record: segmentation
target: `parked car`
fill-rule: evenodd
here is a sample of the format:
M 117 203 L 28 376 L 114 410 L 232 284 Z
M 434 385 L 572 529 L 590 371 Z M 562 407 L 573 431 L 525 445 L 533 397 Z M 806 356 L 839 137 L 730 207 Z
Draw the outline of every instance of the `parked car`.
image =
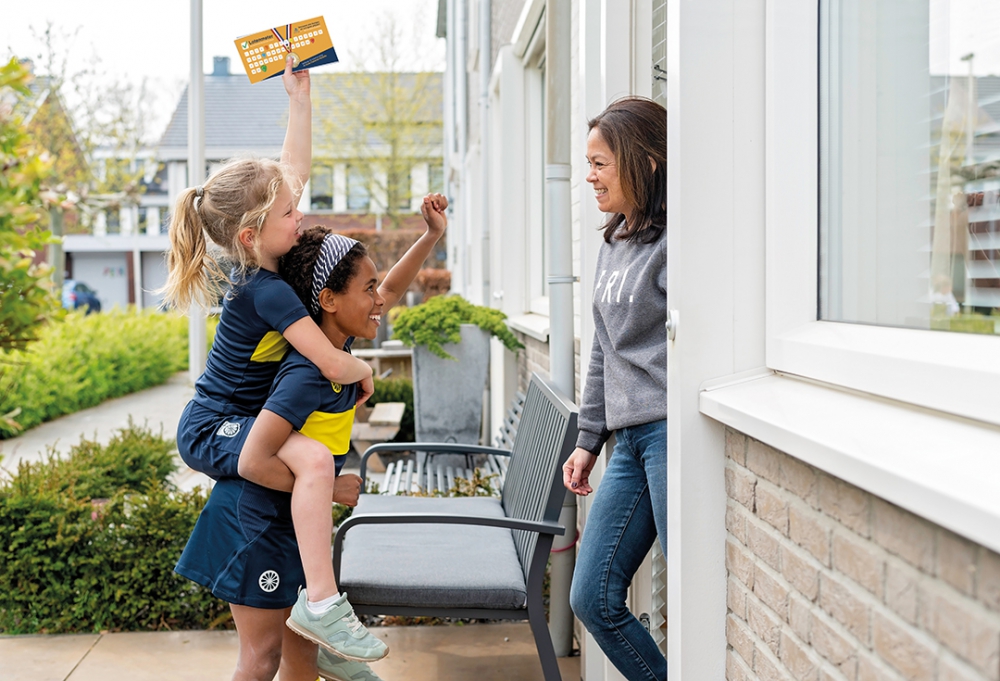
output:
M 83 282 L 71 279 L 67 279 L 64 283 L 62 293 L 62 306 L 68 310 L 74 310 L 85 306 L 87 314 L 101 311 L 101 303 L 97 296 L 97 292 Z

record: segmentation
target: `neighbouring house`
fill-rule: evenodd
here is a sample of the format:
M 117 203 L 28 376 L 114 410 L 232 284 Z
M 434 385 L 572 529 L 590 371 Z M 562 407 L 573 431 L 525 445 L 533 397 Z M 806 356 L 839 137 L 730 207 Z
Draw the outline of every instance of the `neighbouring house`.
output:
M 584 179 L 586 122 L 620 94 L 643 94 L 665 103 L 668 113 L 668 467 L 669 567 L 653 557 L 633 585 L 630 607 L 663 634 L 672 679 L 755 681 L 759 679 L 983 681 L 1000 679 L 1000 383 L 1000 160 L 996 44 L 1000 25 L 983 4 L 890 1 L 708 0 L 442 0 L 438 33 L 448 37 L 445 122 L 446 185 L 458 199 L 451 227 L 453 286 L 472 300 L 504 310 L 528 347 L 518 359 L 494 347 L 491 387 L 494 419 L 529 370 L 549 371 L 556 309 L 550 309 L 544 147 L 546 91 L 570 83 L 572 235 L 577 393 L 585 382 L 593 329 L 590 313 L 601 216 Z M 621 680 L 588 636 L 576 627 L 586 681 Z M 554 78 L 543 45 L 553 35 L 571 44 L 571 70 Z M 571 19 L 547 27 L 546 13 L 566 3 Z M 587 507 L 579 503 L 577 525 L 585 528 Z
M 300 203 L 308 224 L 326 224 L 338 229 L 375 229 L 422 225 L 418 204 L 425 192 L 442 190 L 441 131 L 441 73 L 329 73 L 312 75 L 313 103 L 313 171 Z M 187 168 L 188 102 L 186 88 L 156 149 L 145 150 L 135 162 L 145 164 L 144 189 L 136 205 L 114 206 L 96 219 L 90 234 L 66 237 L 66 250 L 76 275 L 99 290 L 104 306 L 134 304 L 146 307 L 158 307 L 161 298 L 154 293 L 166 280 L 165 252 L 169 249 L 167 230 L 173 200 L 189 185 Z M 244 73 L 231 73 L 229 57 L 215 57 L 213 72 L 204 79 L 206 173 L 210 173 L 227 159 L 241 155 L 279 158 L 287 121 L 288 98 L 279 78 L 252 85 Z M 377 88 L 403 105 L 399 108 L 409 115 L 389 124 L 371 115 L 373 84 L 393 83 L 393 88 Z
M 452 288 L 474 302 L 503 310 L 510 326 L 527 348 L 515 357 L 496 342 L 491 349 L 490 419 L 498 425 L 516 392 L 524 390 L 533 371 L 549 374 L 551 364 L 550 257 L 556 237 L 547 210 L 546 179 L 547 89 L 563 85 L 564 120 L 572 151 L 569 206 L 573 226 L 564 239 L 571 242 L 573 284 L 570 361 L 574 366 L 576 399 L 586 378 L 594 328 L 590 312 L 602 214 L 598 212 L 591 187 L 586 182 L 586 122 L 615 97 L 639 93 L 666 105 L 666 0 L 627 0 L 611 3 L 594 0 L 567 1 L 569 18 L 559 26 L 560 38 L 570 45 L 569 69 L 553 74 L 546 48 L 549 31 L 546 0 L 440 0 L 437 35 L 448 39 L 445 79 L 445 184 L 455 206 L 448 237 Z M 635 615 L 648 625 L 655 639 L 666 652 L 667 586 L 666 564 L 657 544 L 634 580 L 629 604 Z M 582 670 L 588 681 L 622 678 L 578 623 L 553 629 L 557 655 L 570 652 L 566 634 L 574 632 L 583 659 Z M 586 527 L 587 500 L 577 503 L 578 529 Z M 604 470 L 604 456 L 595 467 L 594 478 Z

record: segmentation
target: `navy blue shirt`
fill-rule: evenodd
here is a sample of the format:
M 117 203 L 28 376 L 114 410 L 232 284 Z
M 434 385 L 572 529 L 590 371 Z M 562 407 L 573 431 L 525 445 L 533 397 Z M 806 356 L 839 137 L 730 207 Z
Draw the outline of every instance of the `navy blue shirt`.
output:
M 280 366 L 269 397 L 263 407 L 288 421 L 293 427 L 304 435 L 322 443 L 336 456 L 344 455 L 349 451 L 351 432 L 354 419 L 358 388 L 357 384 L 343 385 L 329 381 L 315 365 L 296 351 L 292 349 Z M 349 351 L 351 339 L 344 350 Z
M 308 312 L 291 287 L 275 273 L 260 268 L 226 296 L 212 349 L 207 358 L 205 371 L 195 384 L 195 402 L 221 413 L 250 416 L 256 416 L 265 403 L 281 362 L 290 348 L 281 334 L 293 323 L 308 316 Z

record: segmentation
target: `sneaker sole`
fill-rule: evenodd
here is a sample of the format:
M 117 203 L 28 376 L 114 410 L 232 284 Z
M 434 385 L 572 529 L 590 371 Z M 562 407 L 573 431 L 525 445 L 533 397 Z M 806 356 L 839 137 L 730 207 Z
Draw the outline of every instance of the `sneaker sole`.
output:
M 372 662 L 382 659 L 388 655 L 388 648 L 378 657 L 369 658 L 354 656 L 334 648 L 326 641 L 320 638 L 309 630 L 299 625 L 289 617 L 286 621 L 286 626 L 298 635 L 322 647 L 331 653 L 345 659 L 358 662 Z

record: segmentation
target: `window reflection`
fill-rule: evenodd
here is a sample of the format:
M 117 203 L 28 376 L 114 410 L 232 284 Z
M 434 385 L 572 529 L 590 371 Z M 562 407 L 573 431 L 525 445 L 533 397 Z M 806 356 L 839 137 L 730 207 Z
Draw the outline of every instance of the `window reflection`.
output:
M 1000 3 L 983 0 L 826 0 L 821 4 L 820 171 L 820 317 L 827 320 L 1000 335 Z

